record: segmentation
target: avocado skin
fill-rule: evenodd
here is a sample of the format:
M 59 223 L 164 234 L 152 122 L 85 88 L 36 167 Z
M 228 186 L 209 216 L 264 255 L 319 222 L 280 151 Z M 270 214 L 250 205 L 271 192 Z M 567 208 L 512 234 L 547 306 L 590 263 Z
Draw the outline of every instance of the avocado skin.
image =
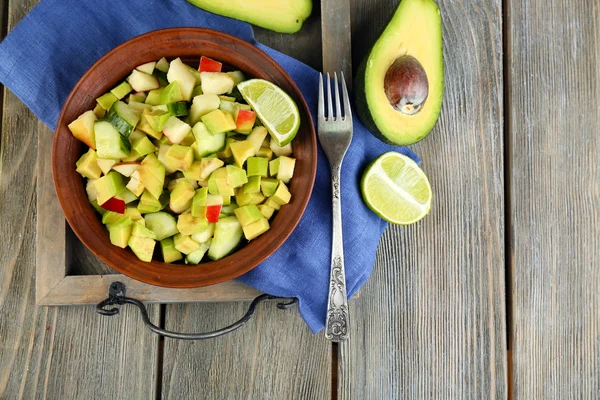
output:
M 384 143 L 392 145 L 397 145 L 379 132 L 379 130 L 369 110 L 365 90 L 365 75 L 366 63 L 369 57 L 370 52 L 362 61 L 359 65 L 355 79 L 354 85 L 354 92 L 355 108 L 361 121 L 372 134 Z

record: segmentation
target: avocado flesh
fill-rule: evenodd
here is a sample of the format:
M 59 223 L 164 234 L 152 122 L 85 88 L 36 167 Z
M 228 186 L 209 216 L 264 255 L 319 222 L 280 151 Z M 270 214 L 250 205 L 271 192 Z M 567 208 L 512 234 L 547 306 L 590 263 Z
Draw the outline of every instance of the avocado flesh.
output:
M 432 130 L 438 119 L 441 107 L 444 87 L 441 14 L 434 0 L 402 0 L 391 20 L 361 65 L 357 74 L 355 92 L 357 113 L 369 130 L 382 140 L 390 144 L 407 145 L 420 141 Z M 427 76 L 429 87 L 428 97 L 419 112 L 409 115 L 399 112 L 390 104 L 384 89 L 384 79 L 389 68 L 399 58 L 407 55 L 416 58 L 421 64 Z
M 305 19 L 311 14 L 312 8 L 312 0 L 230 0 L 226 1 L 204 0 L 187 0 L 192 4 L 203 9 L 214 13 L 248 22 L 261 27 L 281 33 L 294 33 L 300 30 Z

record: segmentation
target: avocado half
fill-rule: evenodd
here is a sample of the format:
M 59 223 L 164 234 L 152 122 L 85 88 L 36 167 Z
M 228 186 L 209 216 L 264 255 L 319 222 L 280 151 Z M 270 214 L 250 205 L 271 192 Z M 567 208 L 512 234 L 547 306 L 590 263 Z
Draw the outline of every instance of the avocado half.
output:
M 387 26 L 359 67 L 355 81 L 354 93 L 357 112 L 362 121 L 372 133 L 384 142 L 397 145 L 408 145 L 420 141 L 432 130 L 438 119 L 441 108 L 444 88 L 444 77 L 441 15 L 437 4 L 432 0 L 402 0 Z M 388 70 L 401 58 L 417 60 L 426 76 L 426 98 L 418 110 L 411 114 L 403 113 L 391 104 L 387 94 L 389 79 Z

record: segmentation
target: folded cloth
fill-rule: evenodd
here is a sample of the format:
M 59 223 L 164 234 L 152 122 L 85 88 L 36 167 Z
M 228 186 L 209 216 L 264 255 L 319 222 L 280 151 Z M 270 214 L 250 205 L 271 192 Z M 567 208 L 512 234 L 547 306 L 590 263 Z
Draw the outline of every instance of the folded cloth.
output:
M 71 89 L 88 68 L 103 55 L 118 45 L 138 35 L 158 29 L 176 27 L 203 27 L 225 32 L 253 43 L 272 57 L 290 74 L 303 93 L 316 122 L 318 72 L 303 63 L 258 43 L 254 38 L 251 26 L 246 23 L 205 12 L 183 1 L 153 0 L 136 0 L 120 1 L 42 0 L 10 33 L 0 45 L 0 81 L 15 94 L 50 128 L 54 128 L 62 105 Z M 319 148 L 317 177 L 309 204 L 297 228 L 280 249 L 255 269 L 238 279 L 242 282 L 272 295 L 298 298 L 300 313 L 312 331 L 316 333 L 324 327 L 327 301 L 331 250 L 331 188 L 328 162 L 323 152 Z M 407 148 L 394 148 L 384 144 L 370 134 L 358 120 L 354 118 L 354 138 L 343 163 L 341 187 L 342 191 L 343 229 L 347 287 L 350 296 L 356 292 L 372 272 L 378 241 L 387 224 L 367 208 L 361 199 L 360 188 L 360 176 L 365 166 L 383 152 L 393 150 L 401 152 L 418 161 L 418 157 Z

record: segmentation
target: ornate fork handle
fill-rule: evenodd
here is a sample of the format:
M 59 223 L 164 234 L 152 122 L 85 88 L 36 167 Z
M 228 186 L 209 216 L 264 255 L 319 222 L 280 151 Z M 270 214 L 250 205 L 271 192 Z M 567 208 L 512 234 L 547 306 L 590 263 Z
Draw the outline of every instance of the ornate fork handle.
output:
M 342 231 L 341 206 L 340 185 L 340 175 L 341 163 L 335 164 L 331 166 L 332 186 L 332 195 L 333 222 L 332 241 L 332 251 L 330 277 L 330 285 L 328 299 L 328 305 L 326 321 L 326 330 L 325 335 L 327 339 L 334 341 L 342 341 L 348 338 L 349 319 L 344 262 Z

